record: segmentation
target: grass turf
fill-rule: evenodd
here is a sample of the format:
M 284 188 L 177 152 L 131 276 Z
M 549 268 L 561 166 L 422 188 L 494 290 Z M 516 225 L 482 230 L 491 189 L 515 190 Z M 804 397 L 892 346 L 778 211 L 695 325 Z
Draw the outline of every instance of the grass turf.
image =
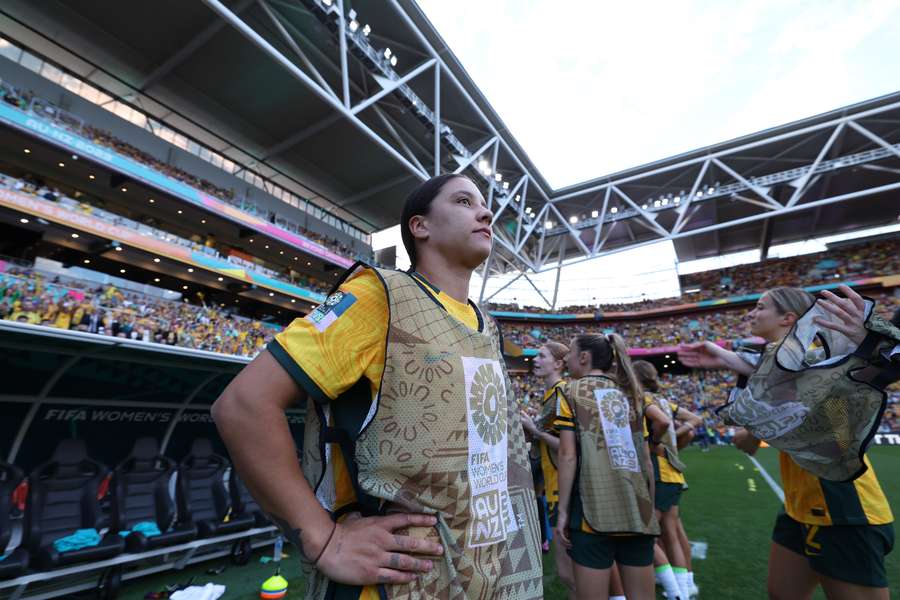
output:
M 680 506 L 684 525 L 690 539 L 708 543 L 707 559 L 694 561 L 695 579 L 701 590 L 701 598 L 766 598 L 765 585 L 771 528 L 780 505 L 775 495 L 751 462 L 740 452 L 730 447 L 717 447 L 706 453 L 691 447 L 683 453 L 690 489 L 682 495 Z M 123 600 L 139 600 L 149 591 L 159 590 L 167 584 L 185 581 L 194 576 L 197 584 L 212 582 L 227 585 L 226 599 L 241 600 L 258 598 L 259 584 L 274 572 L 273 566 L 259 563 L 260 556 L 270 552 L 255 554 L 249 565 L 242 567 L 229 566 L 219 575 L 205 575 L 207 568 L 227 563 L 227 558 L 191 566 L 179 572 L 168 572 L 125 583 L 119 597 Z M 869 455 L 896 516 L 900 513 L 900 449 L 882 446 L 871 448 Z M 554 575 L 553 556 L 549 554 L 544 556 L 545 596 L 548 600 L 563 600 L 566 595 Z M 303 598 L 304 587 L 295 558 L 284 561 L 284 573 L 290 582 L 288 598 Z M 779 483 L 777 452 L 771 449 L 761 449 L 757 456 L 761 466 Z M 888 580 L 895 586 L 900 579 L 900 553 L 894 552 L 887 559 Z M 820 590 L 815 595 L 816 600 L 825 600 Z

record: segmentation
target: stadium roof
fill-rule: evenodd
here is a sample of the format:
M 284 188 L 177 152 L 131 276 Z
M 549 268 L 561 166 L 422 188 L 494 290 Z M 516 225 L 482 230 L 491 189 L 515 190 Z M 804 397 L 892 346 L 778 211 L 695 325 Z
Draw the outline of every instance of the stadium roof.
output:
M 405 192 L 434 171 L 437 145 L 440 170 L 464 170 L 485 185 L 494 210 L 497 247 L 490 271 L 547 270 L 561 258 L 576 260 L 670 238 L 681 261 L 877 225 L 896 219 L 900 208 L 900 94 L 869 101 L 559 190 L 552 190 L 413 0 L 360 0 L 352 4 L 358 18 L 337 19 L 337 0 L 239 0 L 192 2 L 173 0 L 145 3 L 9 0 L 0 11 L 0 31 L 112 93 L 129 99 L 167 124 L 317 202 L 368 232 L 396 224 Z M 441 121 L 440 145 L 435 143 L 432 124 L 436 113 Z M 341 39 L 348 49 L 342 61 Z

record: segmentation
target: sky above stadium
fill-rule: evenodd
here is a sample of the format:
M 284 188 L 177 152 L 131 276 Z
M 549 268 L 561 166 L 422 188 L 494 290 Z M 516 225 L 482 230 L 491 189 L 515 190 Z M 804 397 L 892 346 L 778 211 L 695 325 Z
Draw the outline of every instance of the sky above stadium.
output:
M 418 0 L 419 4 L 552 187 L 559 188 L 889 93 L 900 88 L 900 4 L 891 0 L 825 1 L 752 0 L 738 3 L 713 1 L 601 2 L 594 0 L 454 0 Z

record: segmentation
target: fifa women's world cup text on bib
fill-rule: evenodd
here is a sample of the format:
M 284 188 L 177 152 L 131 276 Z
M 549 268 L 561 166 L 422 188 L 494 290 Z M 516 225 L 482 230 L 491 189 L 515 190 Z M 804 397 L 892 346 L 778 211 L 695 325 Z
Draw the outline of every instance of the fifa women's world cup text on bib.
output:
M 507 484 L 507 393 L 500 365 L 496 360 L 462 357 L 466 386 L 468 441 L 469 445 L 468 470 L 471 493 L 471 518 L 467 535 L 467 546 L 476 547 L 497 543 L 505 540 L 508 533 L 518 528 L 509 500 Z
M 611 469 L 640 472 L 637 452 L 633 442 L 629 419 L 629 408 L 627 403 L 620 392 L 615 389 L 606 388 L 593 390 L 597 404 L 610 462 Z

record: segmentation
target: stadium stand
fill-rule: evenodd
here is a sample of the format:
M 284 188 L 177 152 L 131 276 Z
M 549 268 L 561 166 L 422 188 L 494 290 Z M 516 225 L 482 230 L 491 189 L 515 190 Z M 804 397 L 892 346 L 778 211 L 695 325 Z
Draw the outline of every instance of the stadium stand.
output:
M 236 198 L 233 189 L 221 187 L 169 164 L 140 149 L 110 133 L 83 123 L 81 119 L 72 115 L 44 98 L 36 97 L 32 91 L 19 90 L 7 82 L 0 80 L 0 99 L 21 111 L 53 118 L 53 122 L 88 138 L 96 144 L 112 149 L 167 176 L 192 186 L 239 209 L 264 218 L 269 222 L 293 233 L 301 235 L 331 251 L 349 258 L 372 259 L 371 251 L 360 254 L 342 242 L 308 229 L 272 211 L 264 211 L 252 203 Z
M 58 277 L 51 279 L 32 269 L 14 267 L 0 274 L 0 319 L 115 337 L 242 356 L 255 356 L 281 327 L 245 318 L 217 307 L 207 307 L 153 297 L 119 289 L 114 285 L 97 286 L 91 282 Z
M 98 206 L 99 202 L 83 195 L 77 200 L 63 194 L 56 188 L 50 188 L 37 177 L 30 175 L 20 178 L 10 176 L 0 173 L 0 187 L 26 194 L 39 201 L 61 207 L 72 212 L 73 216 L 84 215 L 99 219 L 113 226 L 126 228 L 144 236 L 170 244 L 177 245 L 258 273 L 320 293 L 327 292 L 329 288 L 328 284 L 311 276 L 300 274 L 284 268 L 271 268 L 250 260 L 242 258 L 235 253 L 237 249 L 222 246 L 218 248 L 214 239 L 208 238 L 204 241 L 200 236 L 195 234 L 192 239 L 187 239 L 151 225 L 139 222 L 106 210 Z

